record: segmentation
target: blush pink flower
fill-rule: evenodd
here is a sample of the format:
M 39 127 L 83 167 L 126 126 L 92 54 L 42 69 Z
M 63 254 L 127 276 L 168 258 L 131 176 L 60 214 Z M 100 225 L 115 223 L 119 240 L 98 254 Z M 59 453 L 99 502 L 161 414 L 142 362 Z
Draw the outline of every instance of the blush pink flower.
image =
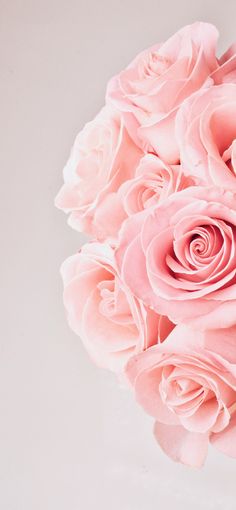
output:
M 190 466 L 201 467 L 205 461 L 209 443 L 227 455 L 236 458 L 236 74 L 236 44 L 232 45 L 220 59 L 216 58 L 217 29 L 209 23 L 198 22 L 181 29 L 164 43 L 154 45 L 141 53 L 120 73 L 112 78 L 107 87 L 106 104 L 98 114 L 77 136 L 64 172 L 64 183 L 56 198 L 56 206 L 69 214 L 68 224 L 78 231 L 92 236 L 93 240 L 83 246 L 79 252 L 66 260 L 61 269 L 64 287 L 64 303 L 70 328 L 80 337 L 93 361 L 99 366 L 114 371 L 122 382 L 130 382 L 139 403 L 155 420 L 154 433 L 156 440 L 169 457 Z
M 64 302 L 70 326 L 81 338 L 93 360 L 100 366 L 117 372 L 121 371 L 130 356 L 145 349 L 151 345 L 163 341 L 174 326 L 167 318 L 161 317 L 143 305 L 139 300 L 134 297 L 120 279 L 115 266 L 113 249 L 108 245 L 93 242 L 83 246 L 80 252 L 66 260 L 62 267 L 62 273 L 64 284 Z
M 179 143 L 182 167 L 186 175 L 194 176 L 201 184 L 214 184 L 218 186 L 236 191 L 236 84 L 227 84 L 204 88 L 185 101 L 179 111 L 176 121 L 176 135 Z
M 146 154 L 140 161 L 135 174 L 134 178 L 127 181 L 121 186 L 119 192 L 121 196 L 124 209 L 128 216 L 135 214 L 160 203 L 172 194 L 193 184 L 193 181 L 185 176 L 182 171 L 180 165 L 169 165 L 164 162 L 154 154 Z
M 235 323 L 236 292 L 236 194 L 213 187 L 190 187 L 171 196 L 158 206 L 128 218 L 121 229 L 120 242 L 116 252 L 116 257 L 121 277 L 138 298 L 161 314 L 167 315 L 175 323 L 188 322 L 200 328 L 228 327 Z
M 220 450 L 232 457 L 236 457 L 236 365 L 236 355 L 235 326 L 232 333 L 234 340 L 234 361 L 230 362 L 219 354 L 213 351 L 215 341 L 227 345 L 230 334 L 226 331 L 226 339 L 224 336 L 225 330 L 210 332 L 211 339 L 208 331 L 200 332 L 192 330 L 183 325 L 178 325 L 170 334 L 167 340 L 162 344 L 150 348 L 145 352 L 131 358 L 127 365 L 126 372 L 134 388 L 137 400 L 145 410 L 149 414 L 156 419 L 154 434 L 162 449 L 174 460 L 189 465 L 199 467 L 203 464 L 206 457 L 209 440 Z
M 175 138 L 174 127 L 176 113 L 181 102 L 201 87 L 207 78 L 218 66 L 215 54 L 218 32 L 213 25 L 200 22 L 183 28 L 163 44 L 156 45 L 139 54 L 128 67 L 118 75 L 112 78 L 107 88 L 107 100 L 123 113 L 126 126 L 135 142 L 147 150 L 154 150 L 161 158 L 170 163 L 179 163 L 179 152 L 177 143 Z
M 69 159 L 64 171 L 64 184 L 56 198 L 56 206 L 70 213 L 69 224 L 75 229 L 92 235 L 101 240 L 108 238 L 114 239 L 125 216 L 118 197 L 117 192 L 121 184 L 132 177 L 143 153 L 133 142 L 127 132 L 120 114 L 107 105 L 101 111 L 93 121 L 89 122 L 77 136 Z

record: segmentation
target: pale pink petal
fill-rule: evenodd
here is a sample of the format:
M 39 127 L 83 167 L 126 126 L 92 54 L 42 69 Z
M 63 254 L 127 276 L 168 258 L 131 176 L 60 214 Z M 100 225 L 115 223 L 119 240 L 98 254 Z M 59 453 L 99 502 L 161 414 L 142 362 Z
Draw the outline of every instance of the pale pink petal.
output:
M 201 434 L 187 431 L 184 427 L 176 425 L 167 425 L 162 423 L 156 422 L 154 428 L 154 434 L 157 441 L 164 452 L 173 460 L 188 465 L 188 466 L 200 468 L 204 463 L 207 455 L 208 445 L 208 434 Z
M 210 439 L 210 441 L 214 447 L 215 447 L 223 453 L 231 457 L 236 458 L 236 414 L 234 414 L 231 418 L 229 425 L 223 430 L 219 433 L 211 434 Z

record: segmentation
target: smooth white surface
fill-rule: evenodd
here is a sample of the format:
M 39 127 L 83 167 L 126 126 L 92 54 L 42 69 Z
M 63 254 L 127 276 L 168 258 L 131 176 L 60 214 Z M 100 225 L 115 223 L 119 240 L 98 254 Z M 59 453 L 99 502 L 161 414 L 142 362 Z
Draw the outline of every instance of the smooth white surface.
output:
M 0 159 L 1 177 L 0 198 L 1 216 L 1 309 L 2 313 L 0 345 L 0 510 L 150 510 L 163 509 L 186 510 L 236 510 L 235 483 L 236 462 L 211 450 L 206 466 L 202 471 L 191 470 L 171 462 L 160 451 L 152 436 L 152 421 L 136 406 L 131 395 L 119 387 L 113 376 L 97 369 L 91 364 L 81 344 L 67 326 L 64 315 L 59 267 L 64 258 L 76 251 L 83 239 L 66 226 L 66 217 L 52 206 L 54 197 L 62 182 L 62 168 L 76 133 L 103 105 L 106 82 L 110 76 L 124 67 L 137 52 L 155 42 L 165 39 L 184 24 L 199 20 L 213 21 L 221 31 L 220 52 L 236 38 L 235 18 L 236 10 L 235 1 L 185 0 L 173 1 L 141 0 L 39 0 L 0 0 L 0 46 L 1 150 Z

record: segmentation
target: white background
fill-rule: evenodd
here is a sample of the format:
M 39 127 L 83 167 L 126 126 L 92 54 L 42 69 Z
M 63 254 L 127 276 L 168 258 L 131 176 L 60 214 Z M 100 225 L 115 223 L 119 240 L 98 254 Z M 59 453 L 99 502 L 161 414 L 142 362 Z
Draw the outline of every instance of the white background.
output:
M 205 467 L 202 471 L 192 470 L 171 462 L 159 449 L 152 436 L 152 422 L 135 403 L 131 395 L 120 388 L 112 375 L 97 369 L 92 365 L 79 341 L 67 326 L 64 315 L 59 267 L 64 258 L 76 251 L 83 238 L 67 227 L 65 216 L 54 208 L 53 200 L 62 182 L 62 170 L 75 134 L 102 107 L 107 80 L 126 65 L 137 52 L 154 43 L 164 40 L 184 24 L 199 20 L 215 22 L 221 33 L 219 53 L 236 38 L 236 0 L 181 0 L 177 1 L 125 0 L 0 0 L 0 109 L 1 139 L 0 169 L 1 271 L 0 402 L 0 510 L 133 510 L 180 509 L 235 510 L 236 492 L 235 484 L 236 462 L 211 450 Z

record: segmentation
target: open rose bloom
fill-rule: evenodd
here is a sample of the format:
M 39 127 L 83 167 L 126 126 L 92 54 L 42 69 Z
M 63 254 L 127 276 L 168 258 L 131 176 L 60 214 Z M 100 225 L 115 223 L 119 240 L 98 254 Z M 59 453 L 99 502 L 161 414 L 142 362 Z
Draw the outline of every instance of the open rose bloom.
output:
M 155 44 L 138 55 L 125 69 L 110 80 L 107 89 L 105 105 L 93 120 L 86 124 L 77 137 L 64 171 L 64 183 L 56 198 L 56 205 L 68 214 L 71 227 L 90 236 L 89 242 L 63 263 L 61 272 L 64 286 L 64 303 L 69 324 L 82 341 L 93 361 L 99 366 L 110 370 L 123 380 L 146 412 L 154 418 L 154 437 L 170 459 L 199 468 L 204 463 L 209 445 L 236 459 L 236 42 L 221 57 L 216 55 L 218 32 L 214 26 L 200 22 L 183 28 L 165 42 Z

